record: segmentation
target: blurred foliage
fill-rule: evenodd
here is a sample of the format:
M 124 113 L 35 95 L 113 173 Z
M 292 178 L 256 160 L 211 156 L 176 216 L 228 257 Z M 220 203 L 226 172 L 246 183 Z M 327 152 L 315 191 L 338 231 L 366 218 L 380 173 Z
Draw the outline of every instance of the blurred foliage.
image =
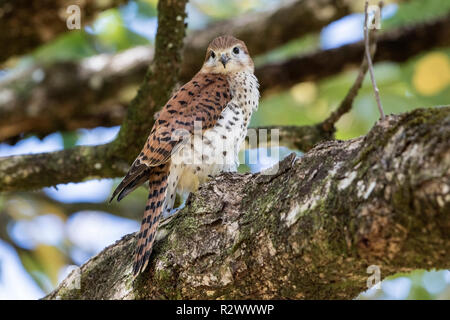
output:
M 450 49 L 421 54 L 401 65 L 390 63 L 380 63 L 375 66 L 375 74 L 381 94 L 381 98 L 386 114 L 404 112 L 420 107 L 444 105 L 450 101 L 450 74 L 449 70 L 450 60 Z M 251 126 L 270 125 L 304 125 L 316 123 L 322 120 L 339 105 L 357 76 L 357 70 L 352 70 L 324 80 L 318 83 L 312 82 L 305 82 L 297 84 L 287 91 L 271 94 L 267 96 L 261 101 L 259 110 L 252 119 Z M 359 136 L 367 133 L 379 116 L 369 77 L 367 76 L 359 93 L 355 100 L 351 112 L 343 116 L 337 124 L 337 139 L 347 139 Z
M 267 0 L 229 0 L 225 1 L 221 0 L 198 0 L 196 1 L 191 1 L 191 4 L 198 9 L 212 21 L 225 19 L 254 9 L 264 9 L 273 4 L 277 5 L 279 1 Z
M 448 14 L 450 10 L 450 1 L 446 0 L 415 0 L 411 1 L 406 1 L 400 2 L 399 7 L 397 12 L 394 16 L 383 21 L 383 28 L 387 29 L 413 23 L 421 22 L 441 16 Z
M 376 64 L 374 71 L 381 94 L 381 98 L 386 114 L 404 112 L 420 107 L 444 105 L 448 104 L 450 100 L 450 48 L 423 53 L 402 64 L 385 62 Z M 357 70 L 350 70 L 334 77 L 330 77 L 319 82 L 306 82 L 295 85 L 289 90 L 267 94 L 261 101 L 259 110 L 252 118 L 251 126 L 270 125 L 306 125 L 316 123 L 322 120 L 339 105 L 356 78 Z M 337 124 L 337 139 L 347 139 L 366 134 L 379 117 L 369 77 L 367 76 L 359 93 L 355 100 L 351 112 L 343 116 Z M 382 31 L 403 25 L 422 21 L 425 15 L 428 19 L 441 15 L 446 14 L 450 11 L 450 2 L 439 0 L 424 1 L 416 0 L 399 3 L 394 15 L 382 22 Z M 307 52 L 317 48 L 319 43 L 316 35 L 310 35 L 301 39 L 295 40 L 254 60 L 258 63 L 275 62 L 297 54 Z
M 88 39 L 89 35 L 83 31 L 77 30 L 65 34 L 49 44 L 44 45 L 36 50 L 33 55 L 33 56 L 37 61 L 50 62 L 57 60 L 76 60 L 96 54 L 96 50 L 91 46 Z
M 48 292 L 54 288 L 68 266 L 77 263 L 96 252 L 84 249 L 70 237 L 69 219 L 84 209 L 80 205 L 60 202 L 43 192 L 33 193 L 17 193 L 0 195 L 0 238 L 10 245 L 18 254 L 25 269 L 44 292 Z M 87 30 L 71 31 L 51 43 L 44 45 L 22 61 L 34 60 L 47 63 L 57 60 L 76 60 L 102 53 L 112 53 L 142 44 L 152 44 L 153 39 L 140 29 L 132 27 L 138 21 L 155 21 L 157 0 L 130 1 L 127 6 L 102 12 L 94 23 Z M 450 48 L 423 53 L 402 64 L 390 63 L 378 63 L 375 68 L 375 74 L 380 91 L 383 105 L 387 114 L 404 112 L 415 108 L 448 104 L 450 100 Z M 308 82 L 298 83 L 288 90 L 268 93 L 262 98 L 259 109 L 252 119 L 251 126 L 266 125 L 306 125 L 316 123 L 324 119 L 337 107 L 356 77 L 357 70 L 350 70 L 318 82 Z M 414 299 L 450 299 L 450 271 L 426 272 L 421 270 L 408 274 L 398 274 L 388 278 L 380 291 L 370 291 L 361 295 L 360 299 L 382 299 L 391 298 Z M 190 15 L 196 20 L 188 23 L 195 28 L 197 20 L 203 19 L 208 22 L 229 18 L 248 11 L 263 11 L 279 4 L 279 0 L 194 0 L 189 3 Z M 365 134 L 379 117 L 368 76 L 354 103 L 354 108 L 337 123 L 337 138 L 348 139 Z M 384 30 L 433 18 L 450 12 L 450 0 L 412 0 L 393 4 L 396 9 L 395 14 L 384 20 L 382 26 Z M 312 34 L 295 40 L 254 59 L 257 65 L 278 61 L 320 48 L 320 34 Z M 100 204 L 90 204 L 100 212 L 112 212 L 116 210 L 115 214 L 138 220 L 146 198 L 146 188 L 139 188 L 122 201 L 118 209 Z M 74 147 L 81 136 L 80 132 L 61 133 L 64 148 Z M 57 244 L 41 239 L 52 230 L 62 234 Z M 254 171 L 262 168 L 244 164 L 239 167 L 240 172 Z M 42 225 L 39 219 L 43 217 L 54 222 L 51 230 Z M 244 163 L 253 150 L 240 153 L 240 158 Z M 279 148 L 280 157 L 287 155 L 291 150 Z M 8 275 L 2 272 L 0 276 L 0 286 Z M 261 160 L 265 153 L 258 153 Z M 138 217 L 129 214 L 136 211 Z
M 63 139 L 63 145 L 64 149 L 68 149 L 71 148 L 75 146 L 77 142 L 79 137 L 79 133 L 76 131 L 72 132 L 65 132 L 61 133 L 61 135 Z
M 140 0 L 138 1 L 130 1 L 129 7 L 122 7 L 110 9 L 100 13 L 95 22 L 85 30 L 77 30 L 69 32 L 61 36 L 53 42 L 46 44 L 39 48 L 32 54 L 32 58 L 42 62 L 51 62 L 57 60 L 76 60 L 101 53 L 112 53 L 124 50 L 139 45 L 149 44 L 151 41 L 132 30 L 129 26 L 134 19 L 147 19 L 156 18 L 157 14 L 156 6 L 157 0 Z M 124 11 L 128 9 L 130 14 L 126 15 Z
M 450 287 L 449 283 L 450 277 L 450 272 L 447 270 L 438 271 L 434 270 L 427 271 L 423 270 L 416 270 L 410 273 L 400 273 L 387 277 L 381 284 L 380 290 L 373 288 L 359 295 L 358 298 L 363 300 L 372 299 L 397 299 L 420 300 L 429 300 L 431 299 L 450 300 Z
M 301 38 L 293 40 L 284 45 L 269 52 L 265 54 L 257 56 L 254 60 L 255 66 L 263 65 L 269 63 L 273 63 L 280 62 L 284 60 L 289 57 L 300 55 L 304 53 L 312 50 L 318 48 L 319 44 L 319 36 L 316 34 L 310 34 Z

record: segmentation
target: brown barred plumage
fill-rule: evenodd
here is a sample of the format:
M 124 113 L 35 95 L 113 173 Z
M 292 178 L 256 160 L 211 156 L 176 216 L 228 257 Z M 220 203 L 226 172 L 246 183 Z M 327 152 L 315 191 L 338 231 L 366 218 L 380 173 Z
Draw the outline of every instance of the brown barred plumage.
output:
M 157 229 L 162 212 L 167 191 L 168 176 L 170 167 L 170 162 L 166 163 L 152 168 L 149 178 L 149 194 L 144 213 L 144 216 L 142 221 L 137 243 L 136 252 L 133 269 L 133 273 L 135 276 L 145 269 L 148 263 L 150 255 L 152 251 L 152 247 L 155 240 Z
M 239 146 L 243 141 L 252 112 L 257 107 L 259 95 L 257 81 L 253 74 L 253 63 L 243 42 L 231 36 L 223 36 L 213 40 L 207 50 L 206 59 L 202 69 L 193 78 L 176 92 L 159 113 L 149 136 L 141 152 L 131 166 L 129 171 L 112 195 L 111 200 L 117 196 L 118 201 L 148 180 L 150 192 L 139 234 L 133 272 L 135 277 L 144 270 L 148 264 L 161 214 L 172 209 L 176 191 L 193 191 L 207 176 L 226 171 L 235 171 Z M 193 153 L 201 159 L 214 159 L 216 163 L 191 164 L 182 159 L 179 151 L 189 143 L 191 147 L 194 128 L 198 124 L 206 137 L 205 148 Z M 225 149 L 216 150 L 213 142 L 219 140 L 224 143 Z M 222 162 L 232 156 L 231 164 Z

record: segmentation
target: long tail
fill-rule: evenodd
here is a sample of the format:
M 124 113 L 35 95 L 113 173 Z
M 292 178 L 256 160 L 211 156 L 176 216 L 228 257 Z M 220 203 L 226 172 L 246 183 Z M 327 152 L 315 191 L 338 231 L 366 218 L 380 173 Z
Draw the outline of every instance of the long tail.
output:
M 144 214 L 138 238 L 138 242 L 133 271 L 134 277 L 135 277 L 145 270 L 148 264 L 160 218 L 163 211 L 167 191 L 170 162 L 157 167 L 153 167 L 149 179 L 149 195 Z

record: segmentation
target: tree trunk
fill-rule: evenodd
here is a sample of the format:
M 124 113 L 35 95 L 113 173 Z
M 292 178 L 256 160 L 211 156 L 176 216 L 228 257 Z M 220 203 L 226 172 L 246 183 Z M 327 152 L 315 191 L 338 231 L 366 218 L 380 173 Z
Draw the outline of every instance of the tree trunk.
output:
M 377 123 L 366 136 L 346 141 L 328 141 L 319 144 L 299 159 L 292 155 L 281 161 L 276 174 L 224 174 L 203 185 L 198 192 L 191 196 L 188 204 L 176 215 L 164 221 L 159 230 L 158 238 L 149 267 L 143 275 L 133 281 L 131 272 L 136 235 L 129 235 L 107 248 L 70 275 L 47 299 L 218 299 L 352 299 L 367 288 L 367 266 L 375 265 L 380 268 L 382 278 L 398 272 L 406 272 L 417 269 L 449 269 L 450 155 L 450 107 L 430 109 L 420 109 L 400 115 L 392 115 Z

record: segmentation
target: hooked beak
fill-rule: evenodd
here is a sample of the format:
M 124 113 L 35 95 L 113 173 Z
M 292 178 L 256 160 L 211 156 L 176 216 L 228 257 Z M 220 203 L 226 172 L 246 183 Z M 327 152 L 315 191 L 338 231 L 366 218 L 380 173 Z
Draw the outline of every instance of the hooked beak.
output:
M 224 67 L 225 69 L 226 67 L 227 62 L 231 59 L 229 57 L 224 54 L 222 54 L 220 60 Z

